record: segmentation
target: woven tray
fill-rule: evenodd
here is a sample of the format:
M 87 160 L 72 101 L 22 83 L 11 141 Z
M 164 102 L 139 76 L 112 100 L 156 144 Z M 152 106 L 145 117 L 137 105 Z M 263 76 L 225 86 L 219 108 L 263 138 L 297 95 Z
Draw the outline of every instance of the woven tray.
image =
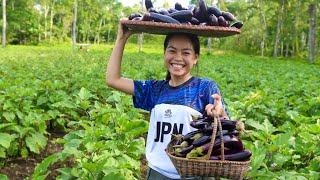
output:
M 166 35 L 173 32 L 180 32 L 196 34 L 196 35 L 208 37 L 225 37 L 234 35 L 242 33 L 239 29 L 232 27 L 211 26 L 197 25 L 180 24 L 164 23 L 160 22 L 144 21 L 120 20 L 122 24 L 127 27 L 131 30 L 137 32 L 144 32 L 152 34 L 157 34 Z

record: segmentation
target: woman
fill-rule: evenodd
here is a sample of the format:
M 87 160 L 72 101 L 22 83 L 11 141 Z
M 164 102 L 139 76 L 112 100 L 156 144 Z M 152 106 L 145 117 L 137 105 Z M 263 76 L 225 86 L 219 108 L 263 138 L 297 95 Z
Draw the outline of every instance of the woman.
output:
M 176 133 L 184 134 L 196 130 L 189 125 L 192 120 L 192 116 L 200 116 L 205 113 L 210 116 L 217 115 L 223 118 L 228 118 L 226 111 L 222 102 L 219 89 L 214 81 L 204 78 L 195 77 L 191 75 L 191 71 L 198 62 L 200 51 L 200 46 L 198 37 L 192 34 L 180 33 L 175 33 L 167 35 L 164 43 L 164 64 L 168 72 L 166 80 L 153 80 L 139 81 L 125 78 L 121 76 L 121 62 L 125 45 L 132 32 L 124 28 L 120 23 L 118 31 L 117 39 L 110 58 L 108 64 L 106 76 L 107 85 L 113 88 L 126 93 L 132 95 L 134 106 L 151 112 L 149 129 L 148 132 L 146 150 L 146 157 L 150 168 L 147 179 L 181 179 L 169 158 L 165 153 L 165 149 L 171 138 L 171 134 Z

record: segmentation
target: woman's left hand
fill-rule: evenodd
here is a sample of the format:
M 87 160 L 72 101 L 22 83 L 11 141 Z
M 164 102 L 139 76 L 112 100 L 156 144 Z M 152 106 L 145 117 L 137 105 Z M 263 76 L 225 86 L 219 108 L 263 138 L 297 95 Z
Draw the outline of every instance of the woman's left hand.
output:
M 206 105 L 205 110 L 208 116 L 215 117 L 217 117 L 225 119 L 229 119 L 225 111 L 222 103 L 221 96 L 217 94 L 215 94 L 211 96 L 213 97 L 211 98 L 214 98 L 214 104 L 210 104 Z

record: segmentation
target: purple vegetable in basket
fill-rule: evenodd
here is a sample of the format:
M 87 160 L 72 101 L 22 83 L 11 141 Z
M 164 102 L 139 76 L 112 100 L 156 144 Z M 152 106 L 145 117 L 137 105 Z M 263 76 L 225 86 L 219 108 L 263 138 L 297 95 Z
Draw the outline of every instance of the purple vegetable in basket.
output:
M 230 149 L 236 149 L 234 150 L 242 151 L 244 149 L 242 141 L 237 137 L 233 135 L 224 135 L 223 137 L 224 143 L 224 147 L 226 147 Z M 213 149 L 217 149 L 221 147 L 221 139 L 219 138 L 217 138 L 214 143 Z
M 205 144 L 202 146 L 195 148 L 188 153 L 186 157 L 190 159 L 195 158 L 202 157 L 207 154 L 208 151 L 210 147 L 210 143 L 206 143 L 208 144 Z
M 234 161 L 245 161 L 249 160 L 252 154 L 251 151 L 248 150 L 244 150 L 237 153 L 231 154 L 229 154 L 224 156 L 225 158 L 225 160 Z M 221 159 L 221 156 L 212 156 L 211 155 L 210 160 L 214 160 Z

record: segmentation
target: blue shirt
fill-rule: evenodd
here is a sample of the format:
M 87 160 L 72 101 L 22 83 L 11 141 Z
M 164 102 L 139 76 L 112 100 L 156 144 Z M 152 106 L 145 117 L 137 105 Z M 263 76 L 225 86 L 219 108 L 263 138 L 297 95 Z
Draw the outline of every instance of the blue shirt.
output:
M 169 81 L 163 80 L 154 80 L 138 81 L 134 81 L 134 94 L 133 99 L 134 107 L 143 109 L 149 111 L 151 111 L 155 105 L 160 104 L 167 104 L 184 105 L 192 108 L 204 114 L 205 110 L 205 106 L 210 103 L 210 104 L 214 104 L 214 100 L 210 95 L 217 94 L 221 95 L 220 91 L 216 83 L 212 80 L 205 78 L 192 77 L 184 83 L 176 87 L 169 86 Z

